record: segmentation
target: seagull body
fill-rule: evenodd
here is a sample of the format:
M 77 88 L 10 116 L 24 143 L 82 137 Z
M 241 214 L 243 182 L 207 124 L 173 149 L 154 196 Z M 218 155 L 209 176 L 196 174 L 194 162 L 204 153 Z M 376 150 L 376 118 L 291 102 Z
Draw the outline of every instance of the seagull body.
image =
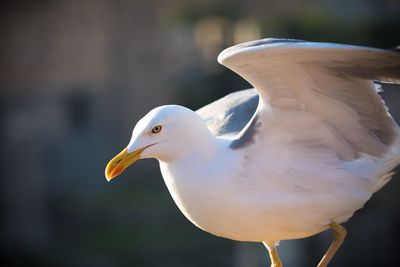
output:
M 281 266 L 275 245 L 281 240 L 304 238 L 321 232 L 331 227 L 342 241 L 334 242 L 319 266 L 326 266 L 344 239 L 345 231 L 339 224 L 348 220 L 372 195 L 389 181 L 392 175 L 391 170 L 400 164 L 400 131 L 377 92 L 373 81 L 400 82 L 400 55 L 394 52 L 370 48 L 324 43 L 314 43 L 296 40 L 264 39 L 234 46 L 223 51 L 218 58 L 219 62 L 236 72 L 251 83 L 255 88 L 234 93 L 204 107 L 196 112 L 181 106 L 169 105 L 155 108 L 137 123 L 128 146 L 107 165 L 106 177 L 110 180 L 121 173 L 124 169 L 138 159 L 154 157 L 159 161 L 162 175 L 170 193 L 182 213 L 196 226 L 215 235 L 235 240 L 262 242 L 267 246 L 274 266 Z

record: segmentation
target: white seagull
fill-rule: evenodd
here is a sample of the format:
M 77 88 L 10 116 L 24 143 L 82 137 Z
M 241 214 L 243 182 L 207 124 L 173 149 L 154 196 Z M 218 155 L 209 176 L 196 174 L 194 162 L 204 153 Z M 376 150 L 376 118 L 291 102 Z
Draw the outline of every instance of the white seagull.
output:
M 244 78 L 256 88 L 234 93 L 204 107 L 196 112 L 178 105 L 169 105 L 158 107 L 152 110 L 136 124 L 129 145 L 108 163 L 105 173 L 107 180 L 113 179 L 134 162 L 143 158 L 156 158 L 159 162 L 163 178 L 175 202 L 187 219 L 200 228 L 214 235 L 241 241 L 262 242 L 268 250 L 273 266 L 282 266 L 277 250 L 278 241 L 308 237 L 332 228 L 334 240 L 318 266 L 326 266 L 343 242 L 347 231 L 340 224 L 346 221 L 391 179 L 393 168 L 400 164 L 400 130 L 379 95 L 374 81 L 400 83 L 400 52 L 348 45 L 311 42 L 288 39 L 263 39 L 233 46 L 223 51 L 218 57 L 218 61 Z

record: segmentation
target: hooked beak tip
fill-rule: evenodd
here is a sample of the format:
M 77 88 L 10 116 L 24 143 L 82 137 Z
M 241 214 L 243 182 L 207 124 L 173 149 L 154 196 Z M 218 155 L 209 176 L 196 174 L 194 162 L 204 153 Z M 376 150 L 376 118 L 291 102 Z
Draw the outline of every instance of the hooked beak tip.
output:
M 106 178 L 109 183 L 114 177 L 115 177 L 119 175 L 123 172 L 124 168 L 122 165 L 118 165 L 112 169 L 111 170 L 106 172 Z
M 141 153 L 148 147 L 144 147 L 129 153 L 127 147 L 116 156 L 107 164 L 105 172 L 105 176 L 108 182 L 109 182 L 115 177 L 119 175 L 128 167 L 142 157 L 140 157 Z

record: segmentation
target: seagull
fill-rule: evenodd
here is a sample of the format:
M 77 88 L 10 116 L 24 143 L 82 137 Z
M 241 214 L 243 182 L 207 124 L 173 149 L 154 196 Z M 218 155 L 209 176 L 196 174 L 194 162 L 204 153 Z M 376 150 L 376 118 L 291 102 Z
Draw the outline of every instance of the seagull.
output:
M 297 40 L 268 38 L 244 43 L 227 48 L 218 55 L 218 62 L 232 70 L 248 81 L 255 88 L 232 93 L 196 111 L 177 105 L 167 105 L 154 108 L 135 125 L 130 142 L 126 148 L 108 163 L 104 174 L 109 181 L 119 175 L 130 165 L 139 159 L 154 158 L 158 160 L 163 178 L 172 197 L 184 216 L 198 227 L 214 235 L 240 241 L 262 242 L 268 250 L 272 267 L 282 266 L 277 249 L 279 241 L 305 238 L 329 229 L 333 230 L 333 241 L 317 267 L 326 267 L 345 239 L 346 231 L 341 224 L 345 222 L 391 179 L 395 167 L 400 164 L 400 129 L 389 113 L 379 94 L 379 83 L 400 83 L 400 52 L 359 46 Z

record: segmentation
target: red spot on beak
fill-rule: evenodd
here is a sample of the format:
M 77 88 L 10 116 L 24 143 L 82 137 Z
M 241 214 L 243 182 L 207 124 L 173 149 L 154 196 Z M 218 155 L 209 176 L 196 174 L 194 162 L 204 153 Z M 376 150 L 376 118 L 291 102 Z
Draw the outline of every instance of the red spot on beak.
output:
M 120 174 L 121 174 L 124 169 L 122 165 L 119 165 L 115 167 L 111 172 L 111 178 L 112 178 L 119 175 Z

